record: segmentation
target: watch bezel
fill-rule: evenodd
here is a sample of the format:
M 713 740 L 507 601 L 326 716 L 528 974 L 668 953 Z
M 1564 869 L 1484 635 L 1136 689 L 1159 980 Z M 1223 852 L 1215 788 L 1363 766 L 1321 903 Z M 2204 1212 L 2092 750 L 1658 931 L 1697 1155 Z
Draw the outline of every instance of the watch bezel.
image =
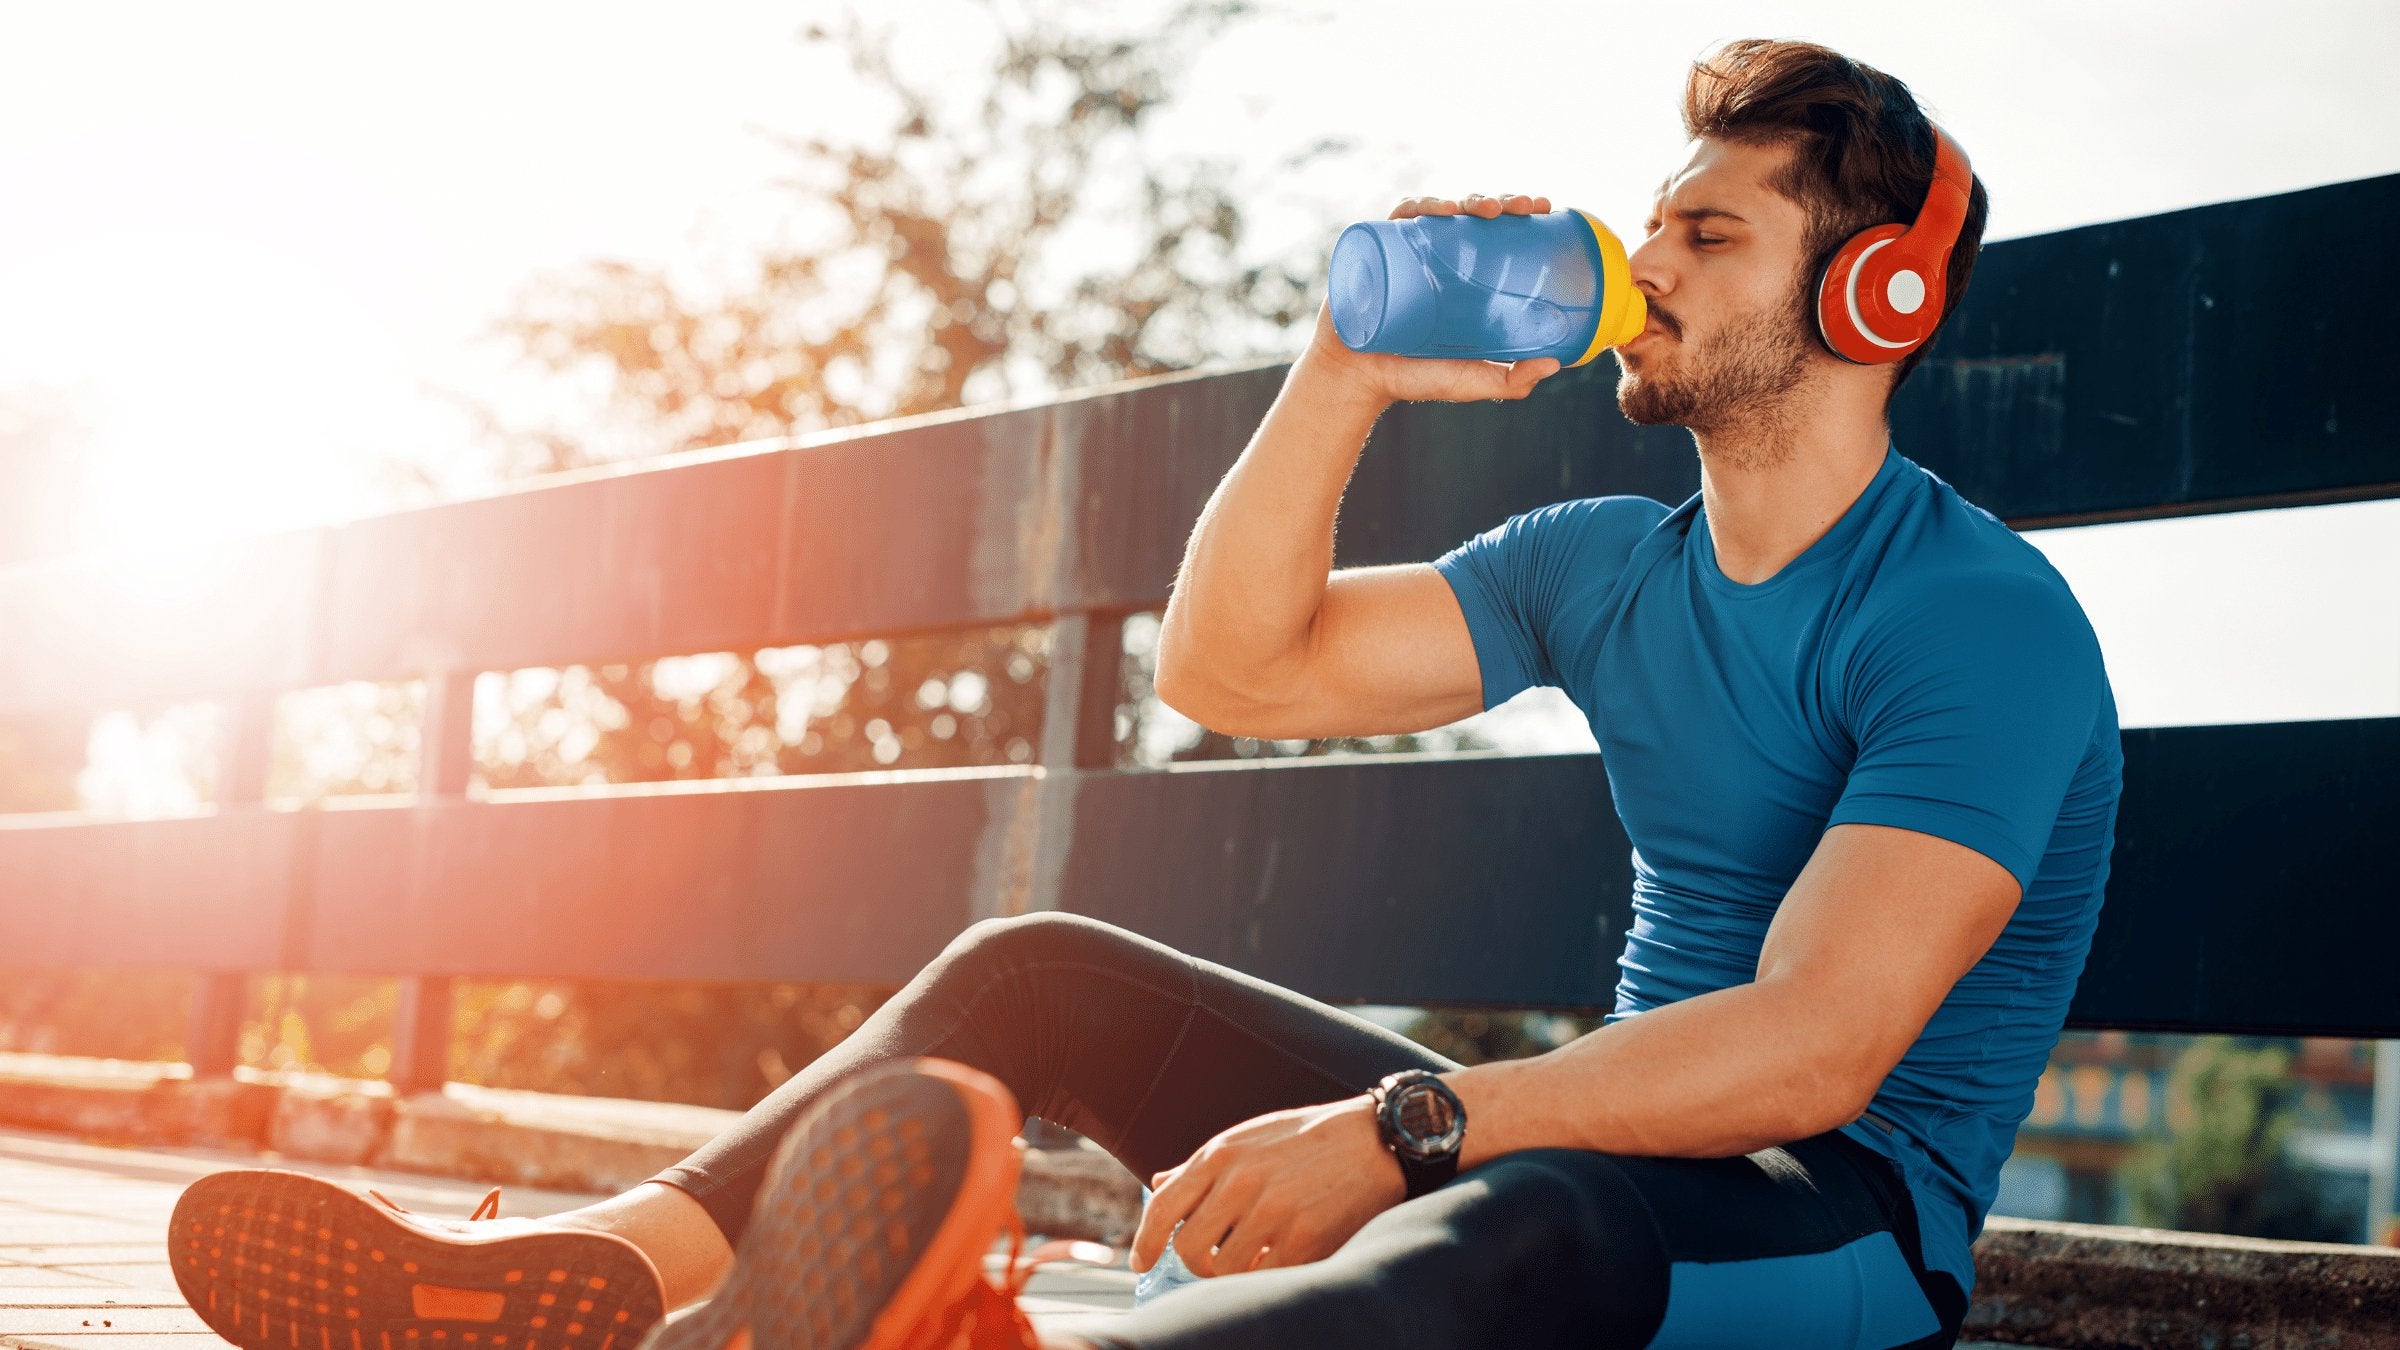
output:
M 1387 1077 L 1377 1088 L 1378 1114 L 1387 1143 L 1393 1150 L 1419 1162 L 1438 1162 L 1455 1156 L 1462 1145 L 1467 1122 L 1465 1109 L 1454 1091 L 1428 1070 L 1410 1070 Z M 1408 1097 L 1423 1093 L 1435 1094 L 1447 1100 L 1451 1114 L 1451 1126 L 1440 1135 L 1428 1139 L 1407 1128 L 1401 1116 Z

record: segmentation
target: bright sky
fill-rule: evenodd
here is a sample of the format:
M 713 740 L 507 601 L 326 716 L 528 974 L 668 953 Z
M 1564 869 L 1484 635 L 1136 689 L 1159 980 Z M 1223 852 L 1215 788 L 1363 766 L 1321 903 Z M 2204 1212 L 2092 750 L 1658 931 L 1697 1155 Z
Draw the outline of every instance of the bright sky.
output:
M 717 1 L 674 6 L 520 1 L 503 5 L 428 2 L 399 11 L 315 4 L 16 5 L 0 12 L 0 396 L 70 427 L 83 485 L 61 508 L 90 547 L 279 527 L 387 510 L 397 503 L 380 464 L 430 462 L 462 489 L 481 482 L 471 427 L 439 391 L 462 390 L 519 407 L 537 395 L 480 333 L 530 277 L 602 256 L 654 262 L 705 277 L 775 228 L 782 156 L 767 133 L 842 132 L 863 116 L 841 75 L 788 36 L 828 6 Z M 2400 100 L 2390 96 L 2388 54 L 2400 47 L 2400 7 L 2383 0 L 2294 4 L 2268 20 L 2254 3 L 2076 0 L 1985 6 L 1885 3 L 1554 4 L 1525 0 L 1320 0 L 1271 12 L 1199 56 L 1157 133 L 1159 150 L 1230 156 L 1246 164 L 1269 235 L 1299 238 L 1301 201 L 1356 219 L 1415 192 L 1527 191 L 1586 207 L 1630 233 L 1683 146 L 1673 111 L 1685 63 L 1723 37 L 1809 36 L 1900 75 L 1965 144 L 1992 192 L 1994 239 L 2400 170 Z M 2354 507 L 2262 581 L 2302 644 L 2342 633 L 2343 687 L 2307 703 L 2265 675 L 2259 685 L 2282 717 L 2400 713 L 2400 555 L 2389 507 Z M 2160 607 L 2112 600 L 2132 576 L 2103 544 L 2052 546 L 2109 640 L 2128 721 L 2250 720 L 2255 697 L 2214 718 L 2165 688 L 2190 653 L 2138 637 Z M 909 0 L 900 48 L 905 68 L 935 75 L 978 66 L 984 30 L 958 0 Z M 1322 133 L 1355 137 L 1362 152 L 1297 182 L 1275 176 L 1276 158 Z M 2203 521 L 2119 530 L 2147 556 L 2215 556 Z M 2124 666 L 2145 643 L 2160 656 L 2160 690 L 2129 697 Z M 1084 11 L 1119 16 L 1160 7 L 1145 0 Z

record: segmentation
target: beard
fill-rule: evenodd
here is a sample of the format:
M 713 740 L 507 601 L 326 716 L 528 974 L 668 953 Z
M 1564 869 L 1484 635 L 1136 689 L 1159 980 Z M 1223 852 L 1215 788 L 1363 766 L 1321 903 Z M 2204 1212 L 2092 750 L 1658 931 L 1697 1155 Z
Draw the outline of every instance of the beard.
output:
M 1639 425 L 1683 425 L 1701 437 L 1716 437 L 1709 448 L 1744 468 L 1768 468 L 1788 454 L 1792 398 L 1807 368 L 1812 342 L 1800 322 L 1799 296 L 1734 316 L 1697 342 L 1685 343 L 1679 324 L 1662 323 L 1675 345 L 1663 352 L 1654 348 L 1638 372 L 1620 350 L 1617 401 L 1623 416 Z

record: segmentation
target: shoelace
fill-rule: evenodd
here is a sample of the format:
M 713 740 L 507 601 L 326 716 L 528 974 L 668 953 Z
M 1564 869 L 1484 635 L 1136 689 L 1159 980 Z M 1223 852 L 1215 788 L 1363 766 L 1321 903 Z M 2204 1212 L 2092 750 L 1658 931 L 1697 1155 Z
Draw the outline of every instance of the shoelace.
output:
M 501 1187 L 494 1187 L 486 1195 L 469 1217 L 468 1222 L 499 1218 Z M 394 1212 L 412 1217 L 420 1217 L 373 1188 L 367 1188 L 366 1193 Z
M 1053 1261 L 1071 1260 L 1100 1265 L 1114 1265 L 1117 1252 L 1104 1244 L 1057 1238 L 1023 1253 L 1024 1231 L 1021 1217 L 1012 1211 L 1009 1219 L 1010 1255 L 997 1284 L 986 1278 L 979 1267 L 964 1298 L 948 1310 L 935 1337 L 927 1344 L 964 1350 L 1035 1350 L 1040 1343 L 1029 1318 L 1019 1305 L 1019 1296 L 1038 1265 Z

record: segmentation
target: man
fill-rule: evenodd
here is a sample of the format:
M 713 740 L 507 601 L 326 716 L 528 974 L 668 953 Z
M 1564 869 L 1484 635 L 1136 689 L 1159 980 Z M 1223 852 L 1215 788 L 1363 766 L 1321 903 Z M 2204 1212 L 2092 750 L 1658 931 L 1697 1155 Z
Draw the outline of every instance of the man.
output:
M 2070 590 L 2040 554 L 1890 444 L 1886 406 L 1917 357 L 1854 365 L 1816 319 L 1820 274 L 1859 230 L 1916 219 L 1936 175 L 1936 135 L 1900 82 L 1810 43 L 1735 42 L 1692 69 L 1683 110 L 1691 157 L 1665 183 L 1630 268 L 1651 322 L 1618 352 L 1623 414 L 1693 431 L 1703 489 L 1677 509 L 1636 497 L 1583 498 L 1517 516 L 1430 563 L 1329 572 L 1335 508 L 1371 424 L 1395 400 L 1523 398 L 1557 363 L 1417 360 L 1349 352 L 1324 316 L 1270 413 L 1199 519 L 1161 635 L 1160 697 L 1221 731 L 1271 738 L 1392 733 L 1450 723 L 1537 684 L 1561 686 L 1591 717 L 1635 856 L 1635 918 L 1608 1024 L 1546 1055 L 1465 1069 L 1346 1013 L 1093 920 L 1051 913 L 977 924 L 850 1037 L 691 1160 L 621 1198 L 553 1220 L 449 1222 L 406 1217 L 284 1173 L 226 1173 L 187 1192 L 168 1242 L 186 1293 L 239 1345 L 366 1348 L 365 1324 L 408 1341 L 602 1349 L 715 1288 L 704 1309 L 651 1334 L 666 1347 L 1037 1345 L 1029 1326 L 975 1259 L 1012 1222 L 1010 1133 L 1025 1109 L 1085 1132 L 1158 1187 L 1132 1252 L 1145 1270 L 1169 1241 L 1202 1281 L 1057 1347 L 1949 1346 L 1973 1281 L 1968 1253 L 2082 967 L 2106 878 L 2121 768 L 2115 710 L 2097 644 Z M 1985 213 L 1974 186 L 1931 295 L 1944 315 L 1966 289 Z M 1543 198 L 1410 199 L 1395 214 L 1547 210 Z

